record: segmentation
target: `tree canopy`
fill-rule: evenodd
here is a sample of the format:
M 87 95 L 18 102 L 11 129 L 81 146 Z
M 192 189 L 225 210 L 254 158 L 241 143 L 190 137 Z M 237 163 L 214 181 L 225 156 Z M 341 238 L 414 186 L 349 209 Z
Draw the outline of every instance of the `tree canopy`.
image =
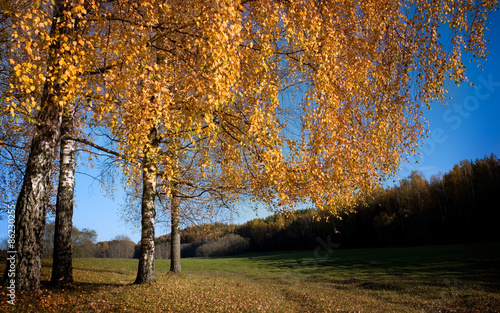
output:
M 182 181 L 181 168 L 195 159 L 196 176 L 206 177 L 212 172 L 229 194 L 237 194 L 243 185 L 255 199 L 287 208 L 306 200 L 330 211 L 347 210 L 358 196 L 371 190 L 395 173 L 405 155 L 413 154 L 426 133 L 422 107 L 437 99 L 444 102 L 445 83 L 449 80 L 459 83 L 466 79 L 462 56 L 469 52 L 476 60 L 487 55 L 484 31 L 487 14 L 497 8 L 498 1 L 441 0 L 385 1 L 340 1 L 218 0 L 196 1 L 128 0 L 105 1 L 88 0 L 25 1 L 7 7 L 2 12 L 8 19 L 10 40 L 8 44 L 9 84 L 2 92 L 0 116 L 8 116 L 34 125 L 26 168 L 16 207 L 16 236 L 21 239 L 17 244 L 19 289 L 37 289 L 43 231 L 51 173 L 61 132 L 61 117 L 79 108 L 72 122 L 80 130 L 105 126 L 117 140 L 124 171 L 130 177 L 144 176 L 143 195 L 155 195 L 157 174 L 166 183 L 159 185 L 170 196 Z M 11 127 L 6 130 L 13 136 L 22 128 Z M 143 200 L 143 210 L 153 206 Z
M 164 178 L 173 182 L 180 176 L 175 173 L 178 163 L 173 159 L 175 145 L 191 145 L 208 157 L 196 165 L 201 169 L 213 165 L 212 151 L 218 151 L 220 172 L 233 182 L 246 182 L 258 199 L 286 205 L 308 198 L 320 207 L 334 208 L 352 201 L 359 192 L 368 190 L 395 173 L 404 155 L 415 153 L 415 148 L 425 135 L 422 106 L 434 99 L 444 100 L 445 80 L 460 82 L 466 79 L 461 55 L 464 50 L 477 57 L 485 57 L 484 24 L 487 13 L 496 7 L 496 2 L 444 1 L 381 2 L 377 1 L 214 1 L 186 3 L 155 1 L 126 2 L 107 5 L 99 15 L 107 26 L 96 40 L 101 68 L 108 67 L 98 93 L 96 117 L 104 120 L 119 139 L 121 151 L 136 160 L 144 157 L 162 160 Z M 151 127 L 157 128 L 159 145 L 151 147 Z M 450 36 L 441 37 L 442 28 L 448 28 Z M 290 115 L 296 120 L 292 127 Z

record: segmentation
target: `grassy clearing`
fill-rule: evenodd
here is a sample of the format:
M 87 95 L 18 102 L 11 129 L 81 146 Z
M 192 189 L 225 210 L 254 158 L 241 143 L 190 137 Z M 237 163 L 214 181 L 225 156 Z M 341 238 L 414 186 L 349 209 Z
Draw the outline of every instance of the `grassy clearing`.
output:
M 47 283 L 50 277 L 50 260 L 45 261 L 43 268 L 43 289 L 37 293 L 17 292 L 17 304 L 15 308 L 7 304 L 6 290 L 2 288 L 0 294 L 0 311 L 11 312 L 121 312 L 131 311 L 154 312 L 423 312 L 500 312 L 500 243 L 474 244 L 385 249 L 337 250 L 329 252 L 325 250 L 252 254 L 231 258 L 183 259 L 183 274 L 168 274 L 169 260 L 156 261 L 157 283 L 143 285 L 133 285 L 138 261 L 118 259 L 74 259 L 75 284 L 66 286 L 63 290 L 51 288 Z

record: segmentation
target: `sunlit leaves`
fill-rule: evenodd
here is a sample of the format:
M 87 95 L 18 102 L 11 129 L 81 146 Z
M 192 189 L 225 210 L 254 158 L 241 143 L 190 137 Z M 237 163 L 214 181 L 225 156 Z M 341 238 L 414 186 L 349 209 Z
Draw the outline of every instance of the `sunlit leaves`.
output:
M 289 206 L 299 199 L 308 198 L 321 207 L 332 208 L 352 202 L 358 193 L 371 189 L 384 179 L 394 174 L 405 154 L 412 154 L 425 134 L 425 124 L 421 106 L 435 99 L 443 99 L 445 79 L 450 78 L 460 81 L 466 79 L 460 51 L 465 45 L 478 56 L 484 56 L 483 31 L 485 14 L 496 6 L 496 1 L 472 5 L 468 2 L 441 2 L 418 1 L 407 3 L 371 1 L 329 2 L 298 1 L 287 3 L 277 3 L 272 1 L 248 2 L 243 9 L 238 4 L 213 1 L 206 9 L 192 3 L 191 11 L 171 6 L 171 19 L 160 26 L 170 30 L 182 27 L 181 36 L 174 33 L 163 33 L 161 50 L 166 51 L 164 72 L 171 72 L 172 81 L 164 80 L 170 93 L 171 108 L 161 120 L 166 129 L 175 129 L 166 136 L 178 136 L 185 129 L 195 130 L 182 140 L 206 136 L 210 138 L 204 149 L 235 146 L 234 150 L 216 150 L 223 155 L 230 151 L 240 161 L 247 160 L 243 167 L 234 162 L 223 171 L 245 178 L 258 199 Z M 294 127 L 286 124 L 283 113 L 292 111 L 298 124 Z M 451 39 L 445 43 L 438 32 L 446 25 L 450 26 Z M 279 97 L 284 94 L 293 94 L 295 103 L 287 104 Z M 287 131 L 297 133 L 301 136 L 288 136 Z
M 8 110 L 14 115 L 31 115 L 38 110 L 43 86 L 53 91 L 56 103 L 63 108 L 70 101 L 83 101 L 93 116 L 90 126 L 108 127 L 118 142 L 120 152 L 128 161 L 125 170 L 132 177 L 138 177 L 145 158 L 157 165 L 165 181 L 178 179 L 183 167 L 189 165 L 193 175 L 204 179 L 217 172 L 223 185 L 247 186 L 257 199 L 289 206 L 307 198 L 320 207 L 332 209 L 352 202 L 359 193 L 372 189 L 382 180 L 394 174 L 406 154 L 412 154 L 424 136 L 426 123 L 422 115 L 422 107 L 435 99 L 443 100 L 446 80 L 464 81 L 466 77 L 462 58 L 465 51 L 480 59 L 486 55 L 484 36 L 486 15 L 498 6 L 497 1 L 436 1 L 416 0 L 408 2 L 388 1 L 246 1 L 243 6 L 241 1 L 131 1 L 123 0 L 103 3 L 78 1 L 68 6 L 65 21 L 51 21 L 51 1 L 34 3 L 27 1 L 22 13 L 16 11 L 11 39 L 16 44 L 9 61 L 13 69 Z M 79 32 L 48 32 L 53 22 Z M 157 128 L 159 144 L 153 144 L 149 135 L 152 128 Z

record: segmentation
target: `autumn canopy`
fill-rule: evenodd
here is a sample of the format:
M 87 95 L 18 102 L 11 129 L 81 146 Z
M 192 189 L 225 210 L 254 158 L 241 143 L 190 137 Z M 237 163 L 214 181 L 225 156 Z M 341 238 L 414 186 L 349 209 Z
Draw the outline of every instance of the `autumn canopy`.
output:
M 320 208 L 334 211 L 351 205 L 359 194 L 367 192 L 395 174 L 405 156 L 413 154 L 426 133 L 422 107 L 437 99 L 444 101 L 447 81 L 463 82 L 466 78 L 462 57 L 467 53 L 477 59 L 487 56 L 484 35 L 487 13 L 497 8 L 497 1 L 442 0 L 438 1 L 329 1 L 313 0 L 291 1 L 239 1 L 83 0 L 21 1 L 3 6 L 5 0 L 1 0 L 4 19 L 7 53 L 1 59 L 9 67 L 9 85 L 2 89 L 0 114 L 12 127 L 2 126 L 6 131 L 4 142 L 15 137 L 21 124 L 28 123 L 34 130 L 23 185 L 18 192 L 16 219 L 19 281 L 20 288 L 37 289 L 39 280 L 40 234 L 43 230 L 52 165 L 56 161 L 62 121 L 69 116 L 73 129 L 68 139 L 89 138 L 92 129 L 104 129 L 114 140 L 119 163 L 130 184 L 140 176 L 142 183 L 142 200 L 143 238 L 142 247 L 147 251 L 154 225 L 154 197 L 159 191 L 172 199 L 199 189 L 234 201 L 243 190 L 254 199 L 286 208 L 308 200 Z M 139 262 L 149 262 L 145 253 Z

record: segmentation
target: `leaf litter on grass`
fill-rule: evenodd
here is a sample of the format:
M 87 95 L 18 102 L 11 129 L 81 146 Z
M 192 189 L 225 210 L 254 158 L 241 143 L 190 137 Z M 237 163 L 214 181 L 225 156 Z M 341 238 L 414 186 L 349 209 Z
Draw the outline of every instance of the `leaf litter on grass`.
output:
M 44 260 L 42 271 L 43 289 L 38 292 L 16 292 L 17 303 L 15 308 L 6 304 L 7 297 L 5 288 L 0 289 L 0 311 L 13 312 L 256 312 L 500 312 L 499 284 L 500 256 L 490 252 L 499 245 L 482 245 L 488 252 L 466 245 L 396 249 L 335 250 L 334 257 L 323 260 L 311 268 L 311 262 L 306 262 L 313 252 L 308 251 L 262 254 L 228 258 L 183 259 L 184 274 L 168 274 L 169 260 L 157 260 L 157 282 L 143 285 L 133 285 L 138 260 L 96 259 L 75 259 L 75 283 L 64 286 L 64 290 L 52 287 L 48 284 L 51 266 L 50 261 Z M 463 256 L 466 249 L 475 250 L 474 260 Z M 443 250 L 441 259 L 438 252 Z

